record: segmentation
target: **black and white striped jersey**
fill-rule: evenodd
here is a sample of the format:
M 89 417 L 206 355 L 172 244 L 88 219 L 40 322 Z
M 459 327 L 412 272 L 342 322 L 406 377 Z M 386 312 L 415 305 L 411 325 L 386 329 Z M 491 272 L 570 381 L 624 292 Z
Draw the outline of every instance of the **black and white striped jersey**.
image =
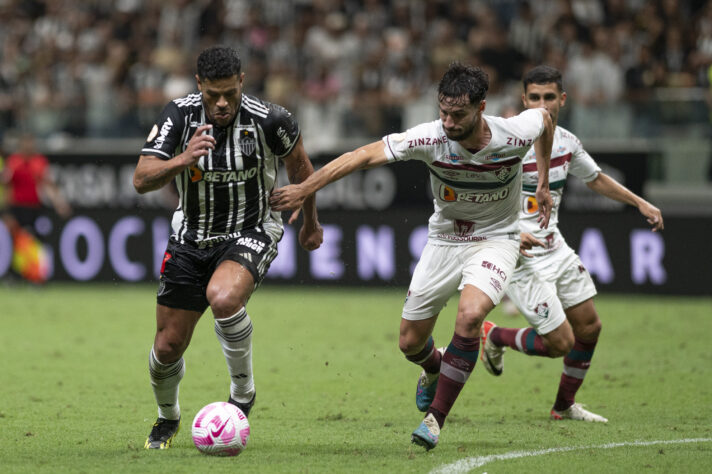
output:
M 283 231 L 281 216 L 269 208 L 269 195 L 275 184 L 279 159 L 289 154 L 297 142 L 300 134 L 298 123 L 285 108 L 242 93 L 241 104 L 236 118 L 231 128 L 222 128 L 215 125 L 209 131 L 217 141 L 215 147 L 195 165 L 175 177 L 180 200 L 172 221 L 173 234 L 171 238 L 180 243 L 190 242 L 201 247 L 237 236 L 244 230 L 252 229 L 268 232 L 276 241 L 280 239 Z M 167 160 L 183 152 L 198 127 L 206 123 L 201 94 L 195 93 L 169 102 L 149 135 L 141 153 Z

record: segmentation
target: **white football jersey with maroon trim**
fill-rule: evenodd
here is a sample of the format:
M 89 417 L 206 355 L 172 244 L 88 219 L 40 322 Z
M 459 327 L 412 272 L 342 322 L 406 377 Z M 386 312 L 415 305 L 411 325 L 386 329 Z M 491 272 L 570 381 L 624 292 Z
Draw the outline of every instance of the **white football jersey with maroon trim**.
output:
M 557 126 L 555 130 L 550 166 L 549 179 L 550 190 L 554 204 L 552 210 L 548 228 L 541 229 L 537 220 L 539 209 L 535 196 L 538 177 L 535 152 L 533 146 L 524 157 L 523 167 L 520 225 L 521 231 L 530 233 L 546 244 L 546 248 L 536 247 L 527 252 L 533 255 L 542 255 L 547 254 L 565 245 L 564 238 L 558 228 L 558 213 L 563 196 L 564 186 L 569 173 L 585 182 L 589 182 L 596 178 L 601 170 L 594 160 L 586 151 L 577 137 L 562 127 Z
M 490 239 L 519 239 L 518 219 L 521 188 L 522 160 L 533 143 L 544 130 L 543 116 L 539 110 L 532 109 L 510 118 L 504 118 L 482 115 L 491 131 L 491 140 L 484 148 L 474 153 L 464 148 L 457 142 L 447 138 L 441 120 L 421 124 L 404 132 L 388 135 L 383 138 L 386 155 L 390 161 L 420 160 L 425 163 L 430 172 L 431 187 L 434 198 L 434 212 L 429 221 L 429 238 L 448 243 L 474 242 Z

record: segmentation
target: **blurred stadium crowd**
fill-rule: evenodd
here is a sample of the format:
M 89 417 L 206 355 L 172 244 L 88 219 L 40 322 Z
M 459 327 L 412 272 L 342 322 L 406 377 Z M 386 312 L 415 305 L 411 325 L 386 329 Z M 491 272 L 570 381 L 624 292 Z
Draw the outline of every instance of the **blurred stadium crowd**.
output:
M 456 58 L 485 67 L 491 77 L 488 113 L 511 114 L 519 108 L 520 78 L 524 69 L 543 62 L 562 69 L 571 102 L 567 118 L 581 136 L 642 136 L 656 134 L 654 121 L 639 120 L 654 115 L 646 108 L 656 88 L 707 91 L 712 60 L 712 0 L 476 0 L 466 1 L 424 0 L 173 0 L 0 0 L 0 132 L 25 131 L 45 139 L 60 134 L 76 137 L 144 137 L 166 101 L 194 90 L 194 60 L 201 48 L 218 42 L 235 46 L 243 56 L 247 92 L 288 107 L 315 131 L 313 136 L 380 136 L 435 116 L 433 85 L 449 62 Z

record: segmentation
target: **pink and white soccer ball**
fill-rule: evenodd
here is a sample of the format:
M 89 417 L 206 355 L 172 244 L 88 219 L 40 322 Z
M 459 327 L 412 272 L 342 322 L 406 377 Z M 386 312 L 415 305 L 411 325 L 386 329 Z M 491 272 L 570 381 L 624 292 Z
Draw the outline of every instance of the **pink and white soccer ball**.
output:
M 192 424 L 192 438 L 197 449 L 205 454 L 221 456 L 235 456 L 241 453 L 246 447 L 250 434 L 250 426 L 244 413 L 238 407 L 226 402 L 215 402 L 207 405 L 200 410 L 195 417 Z

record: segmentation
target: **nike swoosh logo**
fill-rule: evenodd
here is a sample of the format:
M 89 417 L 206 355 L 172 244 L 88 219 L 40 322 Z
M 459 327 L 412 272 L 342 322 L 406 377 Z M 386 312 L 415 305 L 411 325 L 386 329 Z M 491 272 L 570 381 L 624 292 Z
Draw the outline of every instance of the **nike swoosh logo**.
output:
M 211 430 L 211 435 L 214 437 L 219 437 L 220 435 L 223 431 L 227 424 L 227 421 L 226 421 L 216 430 Z

